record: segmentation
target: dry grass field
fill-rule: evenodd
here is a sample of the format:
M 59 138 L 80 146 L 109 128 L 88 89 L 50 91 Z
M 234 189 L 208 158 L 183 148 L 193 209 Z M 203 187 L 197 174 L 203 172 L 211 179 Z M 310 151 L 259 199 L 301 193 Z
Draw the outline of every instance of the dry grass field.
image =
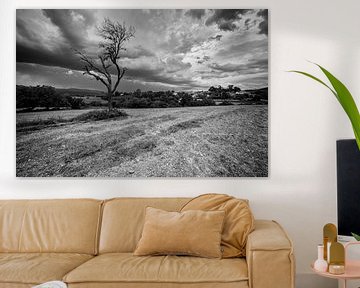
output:
M 17 130 L 17 176 L 26 177 L 60 176 L 71 177 L 196 177 L 265 177 L 268 172 L 268 107 L 264 105 L 221 106 L 154 109 L 124 109 L 130 117 L 92 122 L 70 122 L 65 124 L 52 126 L 37 130 Z M 84 110 L 40 112 L 17 114 L 17 123 L 50 117 L 70 118 L 89 111 Z
M 68 120 L 75 117 L 81 114 L 94 110 L 95 109 L 85 109 L 81 110 L 69 110 L 47 111 L 37 112 L 21 113 L 17 113 L 16 123 L 18 124 L 24 122 L 34 121 L 39 120 L 46 120 L 51 118 L 58 119 L 56 118 Z

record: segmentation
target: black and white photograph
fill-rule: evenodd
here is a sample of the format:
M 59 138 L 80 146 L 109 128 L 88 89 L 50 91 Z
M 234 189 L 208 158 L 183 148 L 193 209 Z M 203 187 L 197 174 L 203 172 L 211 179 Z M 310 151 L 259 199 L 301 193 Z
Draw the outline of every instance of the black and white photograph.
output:
M 16 15 L 16 177 L 243 177 L 268 177 L 268 9 L 132 9 L 90 10 L 38 9 L 17 9 Z

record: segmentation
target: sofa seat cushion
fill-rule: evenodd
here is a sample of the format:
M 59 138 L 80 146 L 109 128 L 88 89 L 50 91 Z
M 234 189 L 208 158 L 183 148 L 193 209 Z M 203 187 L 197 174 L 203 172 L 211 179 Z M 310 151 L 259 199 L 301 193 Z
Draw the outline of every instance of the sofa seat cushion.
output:
M 125 283 L 115 282 L 110 283 L 110 282 L 85 283 L 74 283 L 68 284 L 67 288 L 128 288 L 249 288 L 247 281 L 243 281 L 239 282 L 208 282 L 186 283 L 172 283 L 168 282 L 156 283 L 143 282 L 141 283 L 129 282 Z M 24 287 L 3 287 L 5 288 L 22 288 Z M 0 288 L 3 288 L 1 285 L 0 283 Z
M 49 281 L 56 280 L 62 280 L 63 276 L 78 266 L 92 258 L 93 256 L 85 254 L 59 253 L 0 253 L 0 285 L 5 283 L 32 284 L 38 284 Z
M 243 282 L 247 283 L 248 277 L 247 265 L 244 259 L 209 259 L 197 257 L 181 256 L 135 256 L 130 253 L 112 253 L 98 256 L 78 267 L 64 277 L 64 281 L 68 283 L 98 283 L 103 282 L 114 283 L 118 282 L 131 283 L 226 283 Z

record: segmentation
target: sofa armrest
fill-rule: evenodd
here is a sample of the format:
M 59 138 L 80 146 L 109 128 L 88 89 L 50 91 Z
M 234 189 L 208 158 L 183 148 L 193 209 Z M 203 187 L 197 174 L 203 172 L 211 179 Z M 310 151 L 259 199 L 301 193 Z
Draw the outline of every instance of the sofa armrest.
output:
M 270 287 L 285 288 L 294 288 L 295 262 L 293 252 L 293 246 L 291 241 L 282 227 L 277 222 L 268 220 L 255 220 L 255 229 L 248 237 L 246 251 L 246 258 L 248 267 L 249 279 L 249 288 L 266 288 Z

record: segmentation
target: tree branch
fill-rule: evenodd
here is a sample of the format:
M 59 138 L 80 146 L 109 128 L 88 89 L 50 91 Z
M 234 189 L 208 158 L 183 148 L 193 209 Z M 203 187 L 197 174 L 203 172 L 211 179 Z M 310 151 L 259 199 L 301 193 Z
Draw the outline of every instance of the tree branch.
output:
M 122 68 L 122 72 L 118 64 L 115 61 L 115 65 L 117 69 L 117 80 L 113 88 L 112 92 L 113 94 L 116 90 L 120 82 L 120 81 L 123 77 L 127 69 L 126 67 Z
M 85 70 L 87 70 L 83 73 L 86 74 L 87 74 L 94 77 L 97 81 L 101 81 L 107 88 L 109 88 L 109 84 L 105 82 L 102 78 L 95 74 L 90 71 L 88 66 L 85 66 Z
M 106 74 L 106 76 L 111 87 L 111 85 L 112 81 L 110 72 L 107 70 L 113 65 L 108 64 L 107 66 L 105 63 L 105 62 L 104 58 L 100 55 L 98 56 L 99 58 L 101 63 L 104 70 Z
M 80 56 L 80 60 L 85 63 L 85 66 L 87 66 L 91 68 L 91 70 L 93 70 L 101 74 L 107 78 L 108 78 L 107 71 L 104 72 L 104 71 L 100 69 L 92 59 L 80 51 L 76 51 L 76 53 Z

